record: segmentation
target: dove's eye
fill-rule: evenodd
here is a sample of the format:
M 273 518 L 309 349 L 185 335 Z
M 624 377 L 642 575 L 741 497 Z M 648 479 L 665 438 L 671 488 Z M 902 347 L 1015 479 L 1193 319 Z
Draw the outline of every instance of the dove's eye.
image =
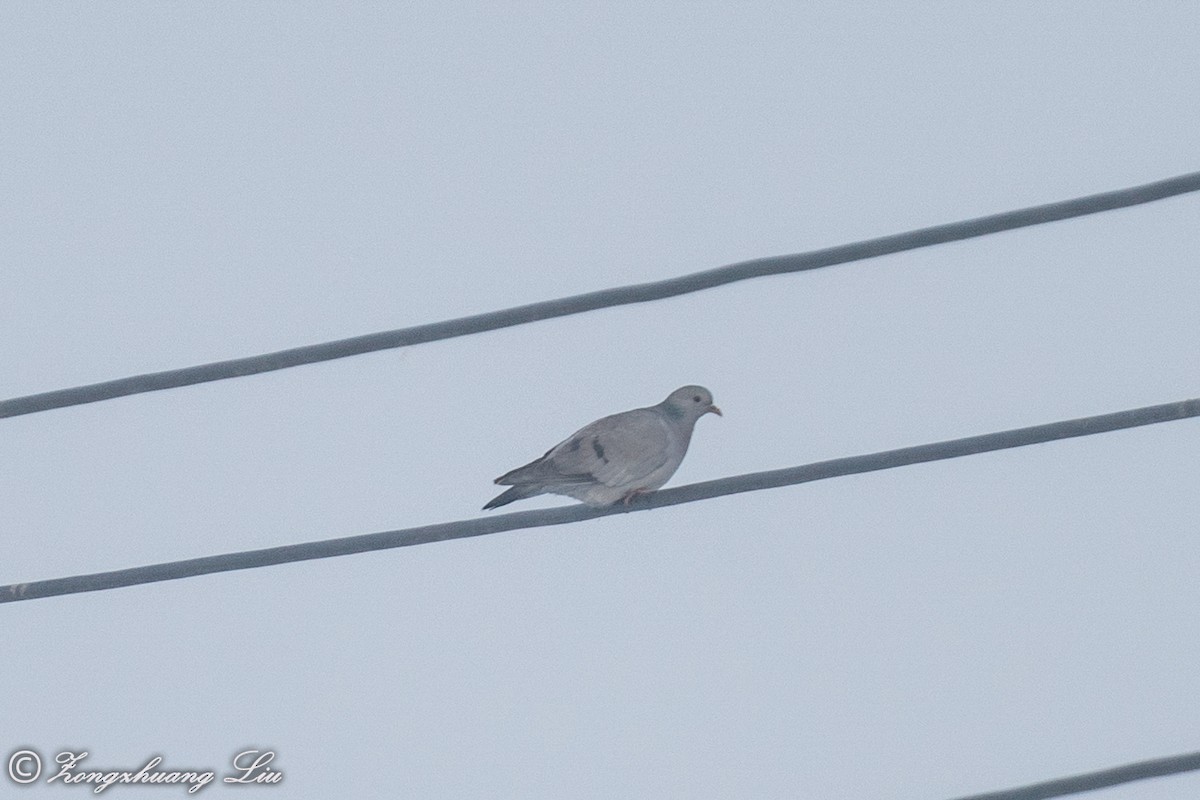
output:
M 701 403 L 701 396 L 697 395 L 693 397 L 693 401 L 697 403 Z

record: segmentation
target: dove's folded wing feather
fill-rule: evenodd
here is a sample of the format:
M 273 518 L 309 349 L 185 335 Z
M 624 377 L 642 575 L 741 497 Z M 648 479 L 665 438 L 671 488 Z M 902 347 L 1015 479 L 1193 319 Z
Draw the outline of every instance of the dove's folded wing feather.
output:
M 662 416 L 648 409 L 639 409 L 599 419 L 581 429 L 548 451 L 542 458 L 502 476 L 496 482 L 503 485 L 542 483 L 562 486 L 601 483 L 608 486 L 624 486 L 633 484 L 662 467 L 668 457 L 669 433 Z
M 630 486 L 658 469 L 668 460 L 669 433 L 662 416 L 648 409 L 638 409 L 602 419 L 590 424 L 551 450 L 546 459 L 558 476 L 589 475 L 592 480 L 610 486 Z

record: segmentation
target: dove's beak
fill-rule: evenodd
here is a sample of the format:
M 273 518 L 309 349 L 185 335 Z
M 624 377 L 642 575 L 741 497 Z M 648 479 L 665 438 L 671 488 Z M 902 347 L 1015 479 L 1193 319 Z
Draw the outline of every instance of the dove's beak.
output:
M 707 411 L 711 413 L 715 414 L 719 416 L 723 416 L 721 410 L 715 405 L 710 405 Z

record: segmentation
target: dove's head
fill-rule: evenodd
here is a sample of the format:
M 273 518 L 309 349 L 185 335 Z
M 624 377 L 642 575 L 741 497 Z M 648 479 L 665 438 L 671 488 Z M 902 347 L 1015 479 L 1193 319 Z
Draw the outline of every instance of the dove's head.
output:
M 669 414 L 676 415 L 695 421 L 705 414 L 710 413 L 722 416 L 720 409 L 714 404 L 711 392 L 702 386 L 691 385 L 682 387 L 674 391 L 663 401 L 662 405 Z

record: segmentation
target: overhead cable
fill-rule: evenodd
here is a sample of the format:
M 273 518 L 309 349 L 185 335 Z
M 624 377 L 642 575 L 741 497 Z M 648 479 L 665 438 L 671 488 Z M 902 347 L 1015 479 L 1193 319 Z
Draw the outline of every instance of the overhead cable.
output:
M 183 368 L 145 374 L 0 400 L 0 417 L 12 417 L 137 394 L 250 375 L 395 348 L 442 340 L 615 306 L 659 300 L 753 278 L 804 271 L 1146 203 L 1200 190 L 1200 171 L 1148 184 L 956 222 L 803 253 L 761 258 L 659 281 L 618 287 L 459 318 Z
M 10 602 L 93 591 L 308 560 L 485 535 L 505 531 L 571 523 L 619 513 L 641 511 L 724 496 L 940 460 L 1200 416 L 1200 398 L 870 454 L 823 461 L 795 467 L 740 475 L 662 490 L 637 498 L 631 504 L 596 508 L 580 505 L 534 510 L 319 541 L 217 555 L 112 571 L 0 586 L 0 602 Z

